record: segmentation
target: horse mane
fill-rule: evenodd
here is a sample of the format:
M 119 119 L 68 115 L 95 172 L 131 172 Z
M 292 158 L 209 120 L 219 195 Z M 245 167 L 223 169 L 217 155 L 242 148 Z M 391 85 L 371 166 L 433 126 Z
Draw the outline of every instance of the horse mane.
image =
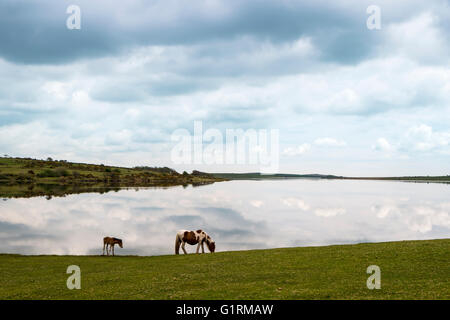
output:
M 122 241 L 122 239 L 114 238 L 115 237 L 111 238 L 116 241 Z

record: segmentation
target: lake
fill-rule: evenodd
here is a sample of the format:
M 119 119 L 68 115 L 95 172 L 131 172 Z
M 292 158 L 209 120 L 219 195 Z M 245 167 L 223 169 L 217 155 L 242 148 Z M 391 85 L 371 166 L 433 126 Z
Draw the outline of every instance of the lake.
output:
M 216 242 L 217 251 L 373 242 L 422 239 L 450 238 L 450 184 L 416 183 L 393 181 L 332 180 L 297 179 L 291 180 L 230 181 L 198 187 L 146 188 L 121 190 L 117 192 L 73 194 L 48 200 L 44 197 L 3 199 L 0 203 L 0 253 L 76 255 L 101 254 L 103 237 L 108 235 L 124 239 L 124 249 L 116 248 L 116 254 L 145 255 L 173 254 L 174 250 L 175 234 L 178 229 L 202 229 L 209 233 Z M 187 246 L 188 253 L 195 252 L 195 246 Z

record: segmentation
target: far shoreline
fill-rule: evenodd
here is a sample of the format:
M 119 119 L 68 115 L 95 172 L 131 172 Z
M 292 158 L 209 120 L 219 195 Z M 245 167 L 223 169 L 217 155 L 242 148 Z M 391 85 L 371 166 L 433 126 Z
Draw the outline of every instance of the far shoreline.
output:
M 220 178 L 228 180 L 277 180 L 306 179 L 329 180 L 367 180 L 390 181 L 422 182 L 433 183 L 450 183 L 450 175 L 444 176 L 409 176 L 387 177 L 352 177 L 332 175 L 314 174 L 286 174 L 282 173 L 276 174 L 262 174 L 258 172 L 253 173 L 208 173 L 216 178 Z
M 0 157 L 0 198 L 23 198 L 43 196 L 48 198 L 90 192 L 97 192 L 101 193 L 129 188 L 143 188 L 147 187 L 164 188 L 179 186 L 185 187 L 189 186 L 197 187 L 224 181 L 241 180 L 282 180 L 303 179 L 326 180 L 350 180 L 395 181 L 419 183 L 435 183 L 450 184 L 450 175 L 442 176 L 408 176 L 386 177 L 350 177 L 334 175 L 314 174 L 288 174 L 284 173 L 272 174 L 263 174 L 258 172 L 238 173 L 210 173 L 194 170 L 190 173 L 184 171 L 180 173 L 168 167 L 156 167 L 144 166 L 126 167 L 70 162 L 66 160 L 55 160 L 51 158 L 41 159 L 10 157 Z

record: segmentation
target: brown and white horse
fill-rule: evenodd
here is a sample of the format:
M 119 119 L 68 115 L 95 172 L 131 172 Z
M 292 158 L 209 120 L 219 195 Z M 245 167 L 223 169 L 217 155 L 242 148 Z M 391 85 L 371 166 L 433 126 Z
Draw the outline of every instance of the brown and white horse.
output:
M 123 248 L 123 246 L 122 239 L 120 239 L 112 237 L 104 237 L 103 242 L 103 256 L 105 253 L 105 249 L 106 247 L 106 252 L 108 256 L 111 252 L 112 249 L 112 254 L 114 257 L 114 245 L 117 244 L 121 247 L 119 248 Z M 108 251 L 108 247 L 109 245 L 109 249 Z
M 175 254 L 179 254 L 180 244 L 184 253 L 187 254 L 185 247 L 186 242 L 191 245 L 195 245 L 198 244 L 196 252 L 198 255 L 200 247 L 202 248 L 202 253 L 204 253 L 204 243 L 206 243 L 210 252 L 213 253 L 215 250 L 215 243 L 207 233 L 201 230 L 191 231 L 185 230 L 181 230 L 176 233 L 175 248 Z

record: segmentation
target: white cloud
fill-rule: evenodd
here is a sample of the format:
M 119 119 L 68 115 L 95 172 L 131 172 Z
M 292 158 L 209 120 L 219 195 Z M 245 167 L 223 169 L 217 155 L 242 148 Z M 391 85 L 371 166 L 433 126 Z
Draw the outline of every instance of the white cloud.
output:
M 282 153 L 288 156 L 294 156 L 301 155 L 309 151 L 311 147 L 310 144 L 306 143 L 296 147 L 291 147 L 285 148 Z
M 402 142 L 404 146 L 402 147 L 405 149 L 411 149 L 415 151 L 429 151 L 435 149 L 446 151 L 450 152 L 450 131 L 446 132 L 434 132 L 432 127 L 424 124 L 420 124 L 422 125 L 415 126 L 411 128 L 407 131 L 406 136 Z
M 448 61 L 448 53 L 450 49 L 446 40 L 446 35 L 439 29 L 438 24 L 440 19 L 437 14 L 430 12 L 424 12 L 404 22 L 391 24 L 386 27 L 387 36 L 387 40 L 382 50 L 387 50 L 391 53 L 408 57 L 421 61 L 434 64 L 443 60 Z
M 383 219 L 389 216 L 393 216 L 405 221 L 409 229 L 416 232 L 426 233 L 432 230 L 434 226 L 439 226 L 447 228 L 450 227 L 450 214 L 449 216 L 450 203 L 439 203 L 437 204 L 427 204 L 419 205 L 415 207 L 395 205 L 378 205 L 372 206 L 371 210 L 374 212 L 377 217 Z
M 49 97 L 53 97 L 60 100 L 64 100 L 67 99 L 68 95 L 67 91 L 69 90 L 69 86 L 68 84 L 56 81 L 51 81 L 44 83 L 41 88 L 44 92 L 48 94 Z
M 342 208 L 320 208 L 314 210 L 314 214 L 321 217 L 333 217 L 339 215 L 345 214 L 346 213 L 346 209 Z
M 435 152 L 445 154 L 450 154 L 450 131 L 435 132 L 431 126 L 425 124 L 421 124 L 409 128 L 405 133 L 398 138 L 398 142 L 395 146 L 389 142 L 386 138 L 379 138 L 373 146 L 373 150 L 388 152 L 395 152 L 399 154 L 407 155 L 411 153 L 418 154 L 416 153 Z
M 260 208 L 264 203 L 263 201 L 257 200 L 254 200 L 250 201 L 250 203 L 253 207 Z
M 384 138 L 378 138 L 375 145 L 374 145 L 371 147 L 375 150 L 382 151 L 390 151 L 394 149 L 394 147 L 390 144 L 388 140 Z
M 284 198 L 286 199 L 282 199 L 282 203 L 287 206 L 290 207 L 296 207 L 303 211 L 306 211 L 310 209 L 310 207 L 304 200 L 295 198 Z
M 374 213 L 375 212 L 377 217 L 381 219 L 383 219 L 387 217 L 393 213 L 396 209 L 396 207 L 387 205 L 383 205 L 385 206 L 372 206 L 371 209 Z
M 346 146 L 346 142 L 342 140 L 338 140 L 333 138 L 326 137 L 324 138 L 319 138 L 314 141 L 314 144 L 321 146 L 340 147 Z

